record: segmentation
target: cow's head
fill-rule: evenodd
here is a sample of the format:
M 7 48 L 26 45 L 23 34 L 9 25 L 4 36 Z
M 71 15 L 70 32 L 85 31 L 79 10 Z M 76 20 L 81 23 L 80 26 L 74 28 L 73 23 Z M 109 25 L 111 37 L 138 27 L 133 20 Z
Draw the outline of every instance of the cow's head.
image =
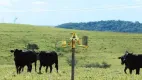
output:
M 120 56 L 122 57 L 118 57 L 118 59 L 121 59 L 121 63 L 122 65 L 127 62 L 126 61 L 126 60 L 124 56 Z
M 124 52 L 126 53 L 122 56 L 117 58 L 120 59 L 121 59 L 121 64 L 124 65 L 122 64 L 126 63 L 126 59 L 129 54 L 132 54 L 127 51 Z
M 14 52 L 18 53 L 16 52 L 22 52 L 22 50 L 14 49 L 15 50 L 10 50 L 11 53 L 16 53 Z
M 14 53 L 14 56 L 17 56 L 15 55 L 22 52 L 22 50 L 14 49 L 15 50 L 10 50 L 11 53 Z

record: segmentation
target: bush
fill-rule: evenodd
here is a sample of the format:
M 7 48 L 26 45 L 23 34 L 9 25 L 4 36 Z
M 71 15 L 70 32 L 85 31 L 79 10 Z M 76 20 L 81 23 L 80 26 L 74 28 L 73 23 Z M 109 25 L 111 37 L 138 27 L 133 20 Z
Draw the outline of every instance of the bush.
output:
M 62 53 L 58 53 L 58 56 L 63 57 L 65 55 Z
M 112 65 L 111 64 L 107 64 L 106 62 L 102 62 L 102 68 L 108 68 Z
M 90 68 L 108 68 L 112 65 L 105 62 L 101 62 L 103 63 L 101 64 L 97 62 L 96 63 L 92 63 L 84 65 L 83 67 Z
M 54 49 L 58 52 L 64 52 L 64 48 L 60 47 Z
M 66 60 L 70 67 L 71 65 L 72 67 L 72 58 L 71 57 L 67 57 L 67 59 Z M 76 65 L 78 61 L 75 59 L 75 65 Z
M 28 42 L 27 49 L 30 50 L 34 51 L 36 48 L 38 51 L 39 48 L 37 44 L 33 44 L 29 43 Z

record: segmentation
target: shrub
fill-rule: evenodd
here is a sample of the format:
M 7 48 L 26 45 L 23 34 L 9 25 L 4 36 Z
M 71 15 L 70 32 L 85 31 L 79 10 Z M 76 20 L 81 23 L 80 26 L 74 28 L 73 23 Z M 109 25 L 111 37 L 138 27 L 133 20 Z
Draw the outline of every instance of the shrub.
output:
M 58 52 L 64 52 L 64 48 L 60 47 L 54 49 Z
M 39 48 L 37 44 L 32 44 L 28 43 L 27 48 L 29 50 L 33 50 L 33 52 L 36 48 L 38 51 Z
M 102 62 L 102 68 L 108 68 L 112 65 L 111 64 L 105 63 L 107 62 Z
M 71 57 L 67 57 L 67 59 L 66 60 L 69 66 L 72 66 L 72 58 Z M 75 65 L 76 65 L 78 61 L 75 59 Z
M 82 67 L 91 68 L 108 68 L 112 65 L 105 62 L 101 62 L 103 63 L 101 64 L 97 62 L 95 63 L 86 64 Z
M 63 57 L 65 55 L 62 53 L 58 53 L 58 56 Z

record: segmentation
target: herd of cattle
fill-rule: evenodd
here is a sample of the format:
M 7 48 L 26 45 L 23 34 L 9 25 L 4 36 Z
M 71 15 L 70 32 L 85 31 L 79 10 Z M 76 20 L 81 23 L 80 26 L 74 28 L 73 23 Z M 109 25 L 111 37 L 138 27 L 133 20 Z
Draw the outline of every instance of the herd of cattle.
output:
M 31 72 L 32 70 L 32 63 L 35 63 L 35 72 L 36 70 L 36 64 L 38 59 L 40 62 L 39 73 L 41 73 L 41 70 L 42 66 L 46 67 L 46 71 L 45 69 L 46 73 L 49 65 L 50 69 L 50 74 L 52 71 L 52 65 L 55 64 L 55 67 L 58 73 L 58 56 L 56 52 L 54 51 L 49 52 L 43 51 L 38 52 L 32 51 L 25 51 L 17 49 L 13 49 L 15 50 L 12 50 L 9 52 L 14 53 L 14 60 L 17 72 L 17 74 L 20 74 L 21 72 L 22 70 L 23 72 L 24 66 L 27 66 L 27 72 Z M 124 55 L 120 57 L 117 58 L 120 59 L 121 59 L 121 63 L 122 65 L 125 64 L 124 72 L 127 73 L 126 71 L 128 68 L 131 75 L 132 73 L 133 72 L 131 71 L 136 70 L 136 74 L 139 74 L 140 70 L 141 67 L 142 69 L 142 62 L 141 64 L 142 58 L 142 54 L 136 54 L 138 55 L 131 53 L 130 54 L 127 50 Z
M 16 49 L 12 50 L 9 52 L 14 53 L 14 60 L 17 72 L 17 74 L 20 74 L 21 72 L 22 70 L 23 72 L 24 66 L 27 66 L 27 72 L 31 72 L 32 70 L 32 63 L 35 63 L 35 72 L 36 70 L 36 64 L 38 59 L 40 62 L 39 73 L 41 73 L 41 70 L 42 66 L 46 67 L 46 73 L 49 65 L 50 69 L 50 74 L 52 71 L 52 66 L 55 62 L 55 67 L 58 73 L 58 56 L 56 52 L 54 51 L 49 52 L 43 51 L 38 52 L 32 51 L 27 50 L 27 51 Z

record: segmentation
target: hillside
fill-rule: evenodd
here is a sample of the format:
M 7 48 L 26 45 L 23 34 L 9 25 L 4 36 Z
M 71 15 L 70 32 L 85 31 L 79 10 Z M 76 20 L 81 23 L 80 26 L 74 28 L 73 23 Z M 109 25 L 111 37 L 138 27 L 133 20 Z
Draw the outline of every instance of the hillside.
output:
M 69 29 L 75 29 L 82 30 L 97 31 L 105 31 L 118 32 L 122 32 L 137 33 L 142 33 L 142 23 L 139 23 L 138 21 L 134 22 L 128 21 L 117 20 L 119 21 L 113 20 L 109 20 L 107 21 L 98 21 L 94 22 L 96 21 L 92 22 L 88 22 L 74 23 L 67 23 L 56 26 L 57 27 Z
M 76 32 L 79 38 L 80 38 L 86 34 L 89 38 L 89 48 L 86 50 L 81 47 L 77 47 L 76 49 L 76 53 L 75 54 L 77 62 L 75 74 L 75 80 L 102 80 L 106 79 L 111 80 L 115 79 L 116 80 L 129 80 L 133 77 L 134 77 L 138 80 L 142 78 L 141 76 L 131 75 L 127 75 L 123 73 L 124 66 L 121 65 L 120 60 L 116 59 L 120 56 L 123 55 L 126 50 L 133 52 L 137 54 L 142 52 L 142 34 L 123 33 L 111 32 L 88 31 L 80 30 L 66 29 L 51 27 L 46 26 L 44 27 L 35 26 L 31 25 L 11 24 L 0 24 L 0 50 L 1 48 L 0 55 L 0 80 L 4 80 L 2 79 L 9 80 L 44 80 L 50 77 L 53 80 L 70 80 L 70 74 L 71 68 L 68 63 L 70 62 L 66 61 L 71 57 L 70 47 L 64 48 L 62 48 L 66 51 L 61 50 L 56 53 L 61 54 L 63 55 L 59 55 L 59 73 L 57 74 L 54 67 L 53 68 L 53 73 L 49 75 L 49 73 L 45 73 L 45 69 L 42 70 L 43 74 L 40 75 L 35 72 L 34 73 L 34 68 L 31 74 L 26 72 L 26 69 L 22 74 L 14 76 L 14 74 L 16 74 L 15 68 L 13 60 L 13 54 L 9 52 L 11 51 L 9 50 L 17 48 L 20 49 L 24 49 L 26 44 L 29 43 L 34 43 L 38 45 L 40 49 L 38 50 L 44 50 L 48 51 L 55 50 L 55 43 L 58 41 L 67 40 L 71 37 L 70 33 L 72 32 Z M 93 64 L 100 63 L 105 62 L 108 64 L 112 64 L 110 68 L 95 68 L 97 67 L 87 68 L 83 66 L 87 65 L 92 65 L 93 67 Z M 129 70 L 126 71 L 129 72 Z

